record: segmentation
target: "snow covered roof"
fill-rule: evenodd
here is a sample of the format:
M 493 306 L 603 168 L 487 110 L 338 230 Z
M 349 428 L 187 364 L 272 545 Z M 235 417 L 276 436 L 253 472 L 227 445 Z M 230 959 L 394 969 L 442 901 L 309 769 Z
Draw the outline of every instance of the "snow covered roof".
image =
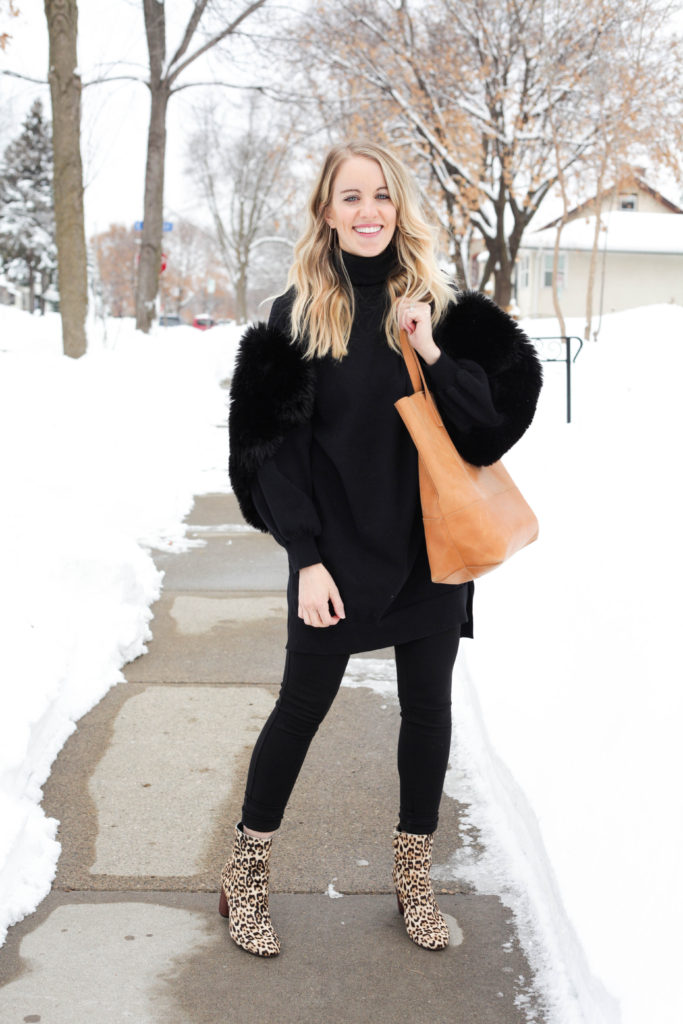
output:
M 600 249 L 612 252 L 633 252 L 657 254 L 683 254 L 683 214 L 665 213 L 642 213 L 618 210 L 602 214 L 602 225 L 599 245 Z M 595 227 L 595 215 L 578 217 L 565 225 L 562 231 L 560 249 L 565 250 L 588 251 L 592 250 Z M 556 227 L 551 227 L 524 235 L 520 249 L 552 249 L 555 243 Z

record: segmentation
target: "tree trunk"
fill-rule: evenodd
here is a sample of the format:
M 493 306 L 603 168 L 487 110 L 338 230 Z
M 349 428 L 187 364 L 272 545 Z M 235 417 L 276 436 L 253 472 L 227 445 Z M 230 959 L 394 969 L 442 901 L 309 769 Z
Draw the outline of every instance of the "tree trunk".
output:
M 560 247 L 561 234 L 566 220 L 566 208 L 563 217 L 558 225 L 555 239 L 553 255 L 552 288 L 552 297 L 553 305 L 558 321 L 560 328 L 560 336 L 566 337 L 566 325 L 560 301 L 559 292 L 558 278 Z
M 44 0 L 49 36 L 49 81 L 51 94 L 53 127 L 54 173 L 53 183 L 60 305 L 64 354 L 76 358 L 84 354 L 87 346 L 85 327 L 87 308 L 87 263 L 84 222 L 82 162 L 80 148 L 80 123 L 81 81 L 77 71 L 77 28 L 78 12 L 76 0 Z
M 156 82 L 151 84 L 151 104 L 145 180 L 144 209 L 144 219 L 140 249 L 136 295 L 136 328 L 145 332 L 149 332 L 155 313 L 155 302 L 158 290 L 161 261 L 161 244 L 163 225 L 163 206 L 166 139 L 166 115 L 170 89 L 165 82 Z
M 463 241 L 461 237 L 452 235 L 450 240 L 451 242 L 451 259 L 455 266 L 455 274 L 456 284 L 459 290 L 464 290 L 469 288 L 469 277 L 468 268 L 463 253 Z
M 33 265 L 30 264 L 28 268 L 28 287 L 29 291 L 28 300 L 28 309 L 32 316 L 34 312 L 35 302 L 35 275 Z
M 512 282 L 511 265 L 503 267 L 498 262 L 494 270 L 494 292 L 493 296 L 494 300 L 503 310 L 507 310 L 511 306 L 512 292 Z
M 46 302 L 45 299 L 45 293 L 49 285 L 49 275 L 43 271 L 40 276 L 40 284 L 39 307 L 41 316 L 45 315 Z
M 240 262 L 235 285 L 236 315 L 237 322 L 241 324 L 246 323 L 248 318 L 247 297 L 248 275 L 248 262 Z
M 499 234 L 495 237 L 484 237 L 488 257 L 479 286 L 479 291 L 484 291 L 492 273 L 494 281 L 492 298 L 502 309 L 507 310 L 511 304 L 513 288 L 512 275 L 515 260 L 508 259 L 505 240 Z
M 595 213 L 596 220 L 592 247 L 590 256 L 586 298 L 586 318 L 584 328 L 583 338 L 586 342 L 590 339 L 593 311 L 593 301 L 595 277 L 600 239 L 602 203 L 602 191 L 603 175 L 601 171 L 598 181 L 598 189 L 596 194 Z

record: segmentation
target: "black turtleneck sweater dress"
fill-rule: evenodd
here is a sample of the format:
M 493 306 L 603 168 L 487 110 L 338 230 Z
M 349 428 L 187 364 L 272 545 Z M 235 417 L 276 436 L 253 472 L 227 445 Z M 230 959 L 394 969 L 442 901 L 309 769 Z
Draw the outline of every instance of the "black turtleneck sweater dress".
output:
M 383 328 L 387 278 L 396 261 L 391 247 L 375 258 L 342 253 L 353 288 L 355 313 L 347 354 L 340 362 L 328 356 L 315 360 L 316 396 L 312 420 L 288 433 L 275 455 L 261 467 L 252 491 L 254 503 L 273 536 L 288 552 L 290 571 L 288 585 L 288 650 L 321 654 L 360 653 L 414 640 L 461 625 L 461 635 L 471 637 L 473 584 L 450 585 L 431 582 L 422 525 L 416 449 L 393 403 L 413 391 L 403 357 L 388 347 Z M 471 360 L 451 360 L 443 351 L 435 364 L 424 368 L 443 418 L 452 418 L 461 430 L 471 424 L 494 425 L 498 420 L 484 369 Z M 320 561 L 327 567 L 342 596 L 346 618 L 327 628 L 307 626 L 298 615 L 298 570 Z M 290 291 L 274 301 L 269 322 L 289 335 Z

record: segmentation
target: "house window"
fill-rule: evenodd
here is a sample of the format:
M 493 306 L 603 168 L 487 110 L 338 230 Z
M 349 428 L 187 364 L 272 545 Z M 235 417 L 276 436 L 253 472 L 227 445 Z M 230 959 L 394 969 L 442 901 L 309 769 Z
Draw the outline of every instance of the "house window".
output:
M 637 211 L 637 194 L 620 194 L 618 200 L 620 210 L 627 211 Z
M 552 287 L 553 279 L 553 253 L 546 253 L 544 256 L 544 273 L 543 277 L 544 287 L 548 288 Z M 566 277 L 567 253 L 560 253 L 558 260 L 557 280 L 558 290 L 562 290 L 565 286 L 566 282 Z
M 530 279 L 530 259 L 529 255 L 525 255 L 520 258 L 518 268 L 518 287 L 521 289 L 526 289 L 529 287 Z

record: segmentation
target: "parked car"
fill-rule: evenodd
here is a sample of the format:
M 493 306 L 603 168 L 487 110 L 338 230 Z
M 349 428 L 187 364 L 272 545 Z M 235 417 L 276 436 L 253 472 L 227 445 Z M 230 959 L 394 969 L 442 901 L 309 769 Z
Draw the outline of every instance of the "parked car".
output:
M 193 327 L 202 330 L 207 330 L 215 325 L 215 321 L 207 314 L 199 314 L 194 317 L 192 324 Z
M 160 315 L 158 320 L 159 326 L 166 327 L 181 326 L 183 322 L 180 316 L 176 314 L 163 314 L 165 315 Z

